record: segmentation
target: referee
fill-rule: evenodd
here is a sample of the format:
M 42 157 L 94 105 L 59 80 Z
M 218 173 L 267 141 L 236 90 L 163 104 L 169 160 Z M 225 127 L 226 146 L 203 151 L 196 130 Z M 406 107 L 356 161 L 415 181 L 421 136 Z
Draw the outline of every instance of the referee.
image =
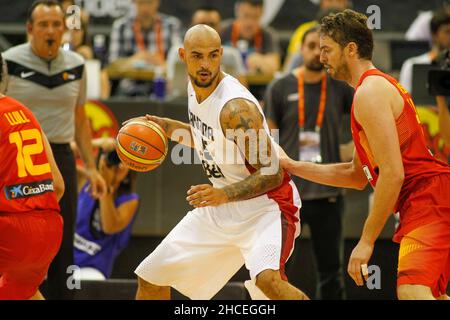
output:
M 51 299 L 73 299 L 73 292 L 67 287 L 68 277 L 67 268 L 73 264 L 73 241 L 77 199 L 76 170 L 74 156 L 70 147 L 70 142 L 75 139 L 86 167 L 92 187 L 93 196 L 98 197 L 104 194 L 106 190 L 105 182 L 96 169 L 92 148 L 90 126 L 84 110 L 86 95 L 86 73 L 83 58 L 75 53 L 60 49 L 62 37 L 65 30 L 65 16 L 62 8 L 56 0 L 38 0 L 33 3 L 28 11 L 27 31 L 30 42 L 11 48 L 3 54 L 6 61 L 8 70 L 7 91 L 8 95 L 28 106 L 34 114 L 40 123 L 51 144 L 55 159 L 64 179 L 66 193 L 60 201 L 61 212 L 64 220 L 64 232 L 62 245 L 49 270 L 48 277 L 48 289 L 47 296 Z

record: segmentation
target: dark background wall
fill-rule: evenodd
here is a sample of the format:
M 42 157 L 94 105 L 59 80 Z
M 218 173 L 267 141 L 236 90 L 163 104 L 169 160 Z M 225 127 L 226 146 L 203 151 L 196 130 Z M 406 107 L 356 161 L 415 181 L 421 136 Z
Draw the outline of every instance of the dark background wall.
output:
M 359 11 L 365 12 L 368 6 L 374 4 L 380 6 L 382 17 L 382 30 L 387 31 L 397 31 L 404 32 L 417 15 L 418 11 L 423 10 L 430 10 L 435 8 L 441 4 L 442 0 L 432 0 L 428 1 L 418 0 L 353 0 L 354 8 Z M 318 8 L 308 0 L 286 0 L 279 13 L 272 24 L 273 27 L 282 30 L 292 30 L 302 22 L 313 19 Z M 203 3 L 207 3 L 218 7 L 225 19 L 233 16 L 233 11 L 235 0 L 186 0 L 182 1 L 176 0 L 161 0 L 161 11 L 179 17 L 187 26 L 193 9 Z M 12 22 L 16 23 L 25 21 L 26 13 L 27 9 L 34 0 L 0 0 L 0 11 L 2 14 L 0 18 L 0 23 L 5 22 Z M 76 0 L 80 3 L 95 5 L 98 12 L 103 13 L 109 12 L 114 13 L 115 8 L 123 9 L 126 4 L 125 0 Z M 109 19 L 102 18 L 94 21 L 103 24 L 107 24 Z M 113 7 L 115 3 L 117 7 Z

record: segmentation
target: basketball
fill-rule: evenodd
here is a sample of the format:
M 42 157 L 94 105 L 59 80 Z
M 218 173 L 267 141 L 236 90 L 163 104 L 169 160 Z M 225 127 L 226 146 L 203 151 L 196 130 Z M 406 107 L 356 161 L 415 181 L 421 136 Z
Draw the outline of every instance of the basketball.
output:
M 141 120 L 133 120 L 122 127 L 117 136 L 117 141 L 116 150 L 119 157 L 123 164 L 132 170 L 140 172 L 145 172 L 150 171 L 158 167 L 164 160 L 167 154 L 168 146 L 168 142 L 164 131 L 159 125 L 154 122 Z

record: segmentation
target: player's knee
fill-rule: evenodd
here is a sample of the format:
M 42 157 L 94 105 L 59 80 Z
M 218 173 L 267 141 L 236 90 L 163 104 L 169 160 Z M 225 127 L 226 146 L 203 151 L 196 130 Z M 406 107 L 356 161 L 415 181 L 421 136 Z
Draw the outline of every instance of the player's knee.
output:
M 397 296 L 399 300 L 423 300 L 434 299 L 430 288 L 425 286 L 419 285 L 400 285 L 397 289 Z
M 278 270 L 266 270 L 257 275 L 256 280 L 256 285 L 267 297 L 271 298 L 277 295 L 277 290 L 279 282 L 282 281 L 280 273 Z

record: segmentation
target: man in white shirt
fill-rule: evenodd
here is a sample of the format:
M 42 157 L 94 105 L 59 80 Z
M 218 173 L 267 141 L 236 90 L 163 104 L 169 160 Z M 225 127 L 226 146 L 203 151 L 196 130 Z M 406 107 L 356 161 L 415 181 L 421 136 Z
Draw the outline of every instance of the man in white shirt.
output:
M 406 90 L 410 92 L 412 91 L 412 80 L 413 76 L 412 72 L 414 64 L 431 64 L 440 52 L 446 48 L 450 48 L 450 13 L 443 9 L 442 9 L 434 13 L 432 20 L 431 18 L 430 26 L 432 37 L 432 50 L 419 56 L 413 57 L 404 62 L 401 69 L 399 82 L 403 85 Z

